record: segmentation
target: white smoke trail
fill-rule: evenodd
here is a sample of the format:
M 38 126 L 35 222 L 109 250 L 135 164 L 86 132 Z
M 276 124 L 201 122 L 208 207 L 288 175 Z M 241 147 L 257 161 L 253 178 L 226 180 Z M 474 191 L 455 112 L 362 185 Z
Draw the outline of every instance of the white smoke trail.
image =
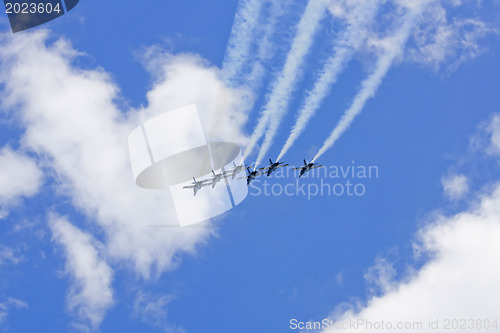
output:
M 221 75 L 222 82 L 228 87 L 242 89 L 241 83 L 241 78 L 244 72 L 244 68 L 249 60 L 252 46 L 256 41 L 256 32 L 261 29 L 260 21 L 261 12 L 264 12 L 264 5 L 268 0 L 240 0 L 238 6 L 235 16 L 222 66 Z M 225 104 L 227 99 L 225 96 L 219 96 L 216 103 L 213 107 L 213 111 L 212 116 L 208 125 L 207 138 L 209 141 L 218 135 L 216 134 L 227 130 L 228 114 Z M 243 118 L 253 106 L 254 100 L 253 89 L 248 90 L 245 86 L 243 89 L 247 92 L 242 95 L 245 107 L 241 108 L 240 112 Z
M 404 17 L 400 29 L 392 36 L 388 40 L 388 45 L 385 45 L 384 53 L 378 58 L 374 72 L 367 78 L 362 83 L 361 89 L 355 97 L 350 107 L 345 112 L 338 123 L 317 153 L 311 162 L 315 161 L 324 153 L 333 146 L 336 141 L 347 129 L 351 124 L 354 119 L 362 110 L 368 99 L 373 97 L 377 89 L 390 68 L 395 58 L 403 53 L 404 47 L 416 22 L 429 3 L 434 0 L 424 0 L 420 1 L 407 1 L 408 7 L 407 12 Z
M 257 125 L 252 135 L 248 146 L 244 155 L 244 159 L 251 153 L 257 142 L 262 137 L 270 119 L 281 118 L 288 104 L 289 99 L 294 89 L 295 84 L 298 78 L 297 71 L 302 64 L 306 54 L 310 48 L 313 41 L 312 37 L 318 29 L 321 20 L 326 11 L 326 6 L 329 0 L 309 0 L 309 1 L 297 27 L 297 32 L 281 73 L 272 85 L 272 89 L 266 104 L 263 109 Z M 266 152 L 261 149 L 256 164 L 260 162 L 262 155 Z
M 249 55 L 252 42 L 254 39 L 254 32 L 258 24 L 260 14 L 263 4 L 267 0 L 240 0 L 232 28 L 225 56 L 223 62 L 223 80 L 227 83 L 234 79 L 241 70 Z
M 279 1 L 271 1 L 269 4 L 269 8 L 265 7 L 262 10 L 267 12 L 268 14 L 263 24 L 259 25 L 259 31 L 258 46 L 255 54 L 256 57 L 250 67 L 251 69 L 245 80 L 247 85 L 250 89 L 250 91 L 257 91 L 261 84 L 263 78 L 266 72 L 265 65 L 275 54 L 276 48 L 272 43 L 272 39 L 275 34 L 279 17 L 284 14 L 284 10 L 283 6 L 286 3 Z
M 312 90 L 308 91 L 307 95 L 302 107 L 299 112 L 295 124 L 292 129 L 289 136 L 276 160 L 279 161 L 292 146 L 300 135 L 305 129 L 309 122 L 315 114 L 321 103 L 329 92 L 332 86 L 337 80 L 339 75 L 347 63 L 352 57 L 354 53 L 362 44 L 366 40 L 367 31 L 370 27 L 377 12 L 381 1 L 367 1 L 361 0 L 350 4 L 354 4 L 354 8 L 348 8 L 347 27 L 334 43 L 333 54 L 326 62 Z

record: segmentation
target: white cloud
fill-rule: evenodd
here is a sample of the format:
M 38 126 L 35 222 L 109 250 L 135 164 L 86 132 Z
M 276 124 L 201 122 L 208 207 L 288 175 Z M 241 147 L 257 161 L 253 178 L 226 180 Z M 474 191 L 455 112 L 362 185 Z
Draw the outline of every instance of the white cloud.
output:
M 335 277 L 336 282 L 338 286 L 343 286 L 344 282 L 344 273 L 342 272 L 338 272 Z
M 482 122 L 478 127 L 475 133 L 471 136 L 469 144 L 469 152 L 473 154 L 476 153 L 480 153 L 485 154 L 490 157 L 500 157 L 500 113 L 493 113 L 490 118 Z
M 385 293 L 391 290 L 394 284 L 396 272 L 392 264 L 385 259 L 380 257 L 377 257 L 374 265 L 368 269 L 364 276 L 365 281 L 371 286 L 370 290 L 370 294 L 375 294 L 381 292 Z
M 415 45 L 408 50 L 409 60 L 428 66 L 436 70 L 440 69 L 444 65 L 449 70 L 454 70 L 460 65 L 465 62 L 473 59 L 483 53 L 485 48 L 480 45 L 480 40 L 490 34 L 499 32 L 489 24 L 478 19 L 459 17 L 455 17 L 449 18 L 447 11 L 443 6 L 441 2 L 436 2 L 427 10 L 419 27 L 414 34 Z M 462 4 L 457 2 L 451 5 L 457 6 Z
M 334 318 L 339 322 L 363 320 L 379 323 L 383 320 L 395 324 L 399 322 L 423 322 L 423 332 L 449 331 L 440 326 L 440 330 L 432 330 L 427 327 L 428 319 L 439 319 L 442 325 L 445 318 L 465 319 L 476 318 L 498 318 L 498 310 L 500 306 L 500 285 L 500 276 L 500 241 L 500 184 L 493 193 L 482 198 L 480 204 L 469 211 L 447 218 L 443 217 L 420 232 L 419 237 L 418 251 L 431 255 L 432 259 L 413 275 L 409 276 L 405 282 L 394 282 L 389 284 L 388 291 L 382 295 L 369 299 L 366 306 L 356 309 L 352 308 L 344 312 L 334 314 Z M 347 330 L 332 329 L 325 332 L 342 332 Z M 381 278 L 380 283 L 386 283 Z
M 466 176 L 462 174 L 451 174 L 442 178 L 441 181 L 443 188 L 444 193 L 449 199 L 454 200 L 458 200 L 462 198 L 467 193 L 469 189 L 468 180 Z
M 449 217 L 439 216 L 419 231 L 414 247 L 416 256 L 424 254 L 430 258 L 420 269 L 410 268 L 408 274 L 398 281 L 393 278 L 395 271 L 391 265 L 378 259 L 366 276 L 369 283 L 381 286 L 382 295 L 372 295 L 366 303 L 351 304 L 340 307 L 332 314 L 332 318 L 340 325 L 351 322 L 371 323 L 380 325 L 381 321 L 392 324 L 393 328 L 379 331 L 393 331 L 398 323 L 422 323 L 422 328 L 417 330 L 424 332 L 448 332 L 453 331 L 444 327 L 444 319 L 465 319 L 468 326 L 472 323 L 468 319 L 482 320 L 488 319 L 492 322 L 497 319 L 500 306 L 500 284 L 500 241 L 500 183 L 497 183 L 490 192 L 482 194 L 468 210 Z M 494 122 L 488 122 L 491 142 L 482 142 L 483 146 L 490 147 L 495 141 L 500 129 Z M 428 327 L 429 320 L 437 320 L 441 323 L 438 329 Z M 327 332 L 342 332 L 348 330 L 333 327 L 323 330 Z M 463 181 L 458 174 L 459 180 L 452 188 L 458 187 L 461 193 Z M 478 327 L 472 327 L 468 331 L 479 331 Z M 366 329 L 366 326 L 358 326 L 357 329 Z M 491 118 L 496 119 L 497 115 Z
M 160 327 L 165 331 L 171 333 L 179 333 L 186 331 L 180 327 L 171 325 L 172 324 L 167 323 L 167 306 L 175 297 L 171 295 L 155 295 L 139 291 L 137 295 L 134 305 L 132 316 L 152 326 Z
M 156 78 L 153 88 L 147 93 L 148 105 L 138 116 L 149 118 L 177 108 L 192 104 L 196 105 L 209 140 L 214 141 L 228 141 L 240 144 L 245 144 L 247 139 L 242 129 L 247 120 L 248 103 L 252 98 L 251 93 L 243 88 L 227 88 L 220 79 L 221 74 L 219 69 L 211 65 L 199 56 L 194 54 L 184 54 L 174 55 L 164 52 L 156 47 L 151 47 L 145 51 L 142 57 L 145 65 L 151 74 Z
M 484 129 L 487 135 L 489 136 L 490 142 L 486 149 L 487 153 L 493 156 L 500 156 L 500 114 L 494 114 L 485 125 Z
M 15 118 L 24 129 L 21 141 L 23 147 L 36 155 L 53 174 L 58 195 L 67 196 L 74 207 L 87 217 L 91 232 L 99 232 L 102 239 L 102 248 L 92 250 L 86 230 L 79 232 L 61 222 L 51 225 L 57 240 L 64 243 L 67 251 L 67 271 L 81 281 L 91 278 L 91 282 L 71 297 L 81 316 L 96 324 L 101 320 L 101 316 L 90 314 L 90 309 L 97 308 L 103 311 L 108 303 L 102 304 L 94 300 L 90 292 L 94 283 L 100 288 L 108 284 L 106 273 L 88 277 L 80 269 L 92 263 L 100 267 L 107 263 L 133 269 L 146 279 L 176 267 L 181 252 L 193 254 L 214 232 L 211 224 L 203 224 L 196 228 L 176 228 L 177 220 L 170 195 L 167 191 L 140 190 L 134 183 L 127 148 L 127 137 L 140 121 L 179 106 L 196 103 L 203 119 L 214 117 L 215 110 L 225 113 L 229 120 L 219 124 L 218 139 L 224 136 L 225 141 L 241 142 L 245 140 L 239 129 L 246 119 L 240 108 L 244 92 L 225 88 L 220 82 L 218 71 L 198 57 L 189 55 L 148 54 L 145 60 L 150 70 L 157 70 L 154 86 L 148 94 L 149 105 L 140 110 L 119 110 L 119 89 L 102 69 L 82 69 L 72 63 L 78 54 L 65 39 L 59 39 L 51 44 L 47 41 L 49 35 L 48 31 L 39 30 L 33 33 L 0 35 L 0 82 L 3 86 L 0 96 L 1 107 Z M 88 247 L 100 260 L 94 262 L 80 254 L 80 247 Z M 175 226 L 171 228 L 155 228 L 149 226 L 166 224 Z M 70 236 L 79 239 L 80 243 L 65 241 Z
M 17 254 L 16 251 L 11 248 L 4 245 L 0 244 L 0 265 L 1 267 L 4 263 L 9 262 L 13 264 L 17 264 L 20 262 L 24 259 L 22 255 Z
M 88 323 L 93 329 L 97 328 L 103 319 L 107 310 L 113 305 L 112 274 L 112 270 L 98 252 L 98 248 L 102 246 L 92 238 L 92 236 L 83 232 L 71 224 L 65 219 L 57 216 L 50 216 L 50 225 L 53 235 L 53 239 L 63 247 L 66 260 L 65 270 L 66 274 L 70 275 L 72 280 L 70 290 L 68 294 L 68 306 L 70 310 L 76 312 L 79 318 L 88 321 Z
M 103 70 L 83 70 L 72 66 L 71 62 L 75 52 L 65 40 L 59 40 L 51 46 L 45 45 L 48 32 L 39 31 L 33 34 L 24 34 L 13 37 L 3 37 L 0 55 L 3 64 L 0 79 L 6 85 L 2 95 L 4 108 L 16 109 L 20 122 L 27 128 L 22 139 L 24 146 L 40 155 L 56 173 L 60 193 L 70 196 L 74 205 L 102 228 L 106 235 L 107 252 L 114 259 L 132 262 L 136 270 L 147 278 L 153 268 L 160 272 L 176 264 L 175 253 L 179 251 L 194 251 L 195 245 L 207 239 L 211 232 L 210 227 L 185 229 L 175 228 L 152 228 L 147 225 L 167 224 L 174 221 L 173 208 L 169 203 L 168 193 L 164 192 L 142 190 L 135 186 L 129 164 L 127 146 L 127 137 L 130 131 L 137 123 L 126 119 L 114 104 L 118 90 Z M 150 95 L 156 96 L 153 108 L 161 108 L 161 92 L 155 89 Z
M 33 159 L 26 155 L 13 150 L 8 146 L 4 146 L 0 151 L 0 218 L 5 217 L 12 206 L 16 205 L 22 197 L 30 197 L 36 194 L 42 184 L 42 173 Z
M 0 303 L 0 323 L 4 322 L 6 319 L 8 315 L 8 311 L 12 308 L 20 309 L 28 307 L 27 303 L 21 300 L 11 297 L 10 297 L 4 302 Z

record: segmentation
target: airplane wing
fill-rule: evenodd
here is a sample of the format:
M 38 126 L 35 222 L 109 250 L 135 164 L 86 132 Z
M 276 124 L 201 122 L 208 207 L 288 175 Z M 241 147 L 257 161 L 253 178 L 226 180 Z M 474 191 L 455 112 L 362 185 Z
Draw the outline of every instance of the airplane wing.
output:
M 276 168 L 284 167 L 288 166 L 288 164 L 283 164 L 281 165 L 280 165 Z
M 194 187 L 194 185 L 187 185 L 189 186 L 184 186 L 183 189 L 193 189 Z
M 319 165 L 311 167 L 311 169 L 315 168 L 324 167 L 323 165 Z
M 300 170 L 304 167 L 294 167 L 296 168 L 292 168 L 292 170 Z

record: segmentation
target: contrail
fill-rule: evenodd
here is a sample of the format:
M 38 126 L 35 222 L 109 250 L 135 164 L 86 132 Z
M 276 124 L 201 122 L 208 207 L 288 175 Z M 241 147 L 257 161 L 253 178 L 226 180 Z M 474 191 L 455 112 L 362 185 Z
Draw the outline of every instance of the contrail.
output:
M 261 14 L 264 10 L 264 4 L 270 0 L 240 0 L 236 12 L 221 70 L 221 79 L 225 86 L 229 88 L 238 88 L 243 84 L 241 78 L 248 64 L 251 53 L 251 49 L 256 41 L 257 30 L 261 30 L 262 25 L 259 25 L 261 18 Z M 221 132 L 221 128 L 226 126 L 227 116 L 227 112 L 224 105 L 224 97 L 220 96 L 217 99 L 209 126 L 208 134 L 210 139 L 215 134 Z M 253 107 L 254 99 L 253 94 L 246 94 L 242 97 L 245 99 L 245 109 L 241 110 L 243 115 Z M 272 28 L 269 24 L 265 24 L 268 30 Z M 266 38 L 267 29 L 263 34 Z M 253 86 L 251 91 L 254 91 Z
M 315 114 L 321 103 L 328 94 L 332 86 L 337 80 L 339 75 L 356 50 L 362 45 L 366 38 L 366 34 L 377 12 L 380 5 L 380 0 L 374 1 L 361 1 L 357 2 L 348 17 L 348 26 L 341 34 L 334 43 L 333 54 L 326 62 L 312 90 L 308 91 L 304 103 L 297 116 L 296 122 L 291 131 L 289 136 L 276 160 L 277 161 L 281 160 L 307 126 L 309 122 Z
M 268 5 L 270 7 L 265 7 L 261 10 L 268 13 L 268 15 L 265 19 L 265 23 L 259 25 L 259 29 L 258 46 L 255 54 L 256 58 L 250 66 L 251 69 L 246 79 L 246 84 L 250 89 L 250 91 L 256 91 L 260 86 L 262 79 L 266 72 L 264 65 L 268 61 L 274 56 L 276 48 L 272 45 L 272 37 L 274 36 L 278 22 L 278 18 L 284 13 L 283 3 L 279 1 L 271 1 Z
M 321 20 L 326 11 L 328 0 L 309 0 L 309 1 L 297 27 L 297 32 L 283 68 L 277 79 L 273 82 L 271 92 L 268 96 L 267 103 L 263 108 L 257 125 L 251 137 L 250 142 L 244 154 L 244 159 L 251 153 L 257 142 L 263 135 L 270 120 L 274 124 L 276 119 L 280 119 L 285 111 L 290 97 L 298 77 L 297 72 L 310 48 L 313 41 L 312 37 L 318 29 Z M 267 145 L 262 147 L 255 165 L 259 163 L 268 148 Z
M 259 17 L 263 4 L 267 0 L 240 0 L 237 11 L 235 15 L 234 21 L 225 55 L 223 62 L 223 80 L 227 83 L 234 79 L 242 69 L 243 65 L 247 61 L 252 42 L 254 39 L 254 31 L 258 24 Z
M 408 2 L 408 10 L 404 17 L 400 29 L 392 36 L 388 40 L 388 45 L 385 46 L 385 52 L 378 58 L 374 72 L 362 82 L 361 89 L 355 97 L 350 107 L 345 112 L 338 123 L 315 156 L 311 162 L 315 161 L 330 148 L 333 146 L 336 141 L 347 129 L 351 124 L 354 119 L 362 110 L 368 99 L 373 97 L 377 89 L 390 68 L 395 58 L 403 53 L 404 47 L 417 20 L 430 2 L 435 0 L 424 0 L 420 1 Z

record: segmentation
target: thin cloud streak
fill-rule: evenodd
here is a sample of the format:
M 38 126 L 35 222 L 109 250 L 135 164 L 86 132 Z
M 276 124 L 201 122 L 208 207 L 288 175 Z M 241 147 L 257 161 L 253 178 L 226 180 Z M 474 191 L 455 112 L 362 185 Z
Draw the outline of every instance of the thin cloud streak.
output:
M 279 161 L 293 145 L 300 135 L 304 130 L 320 106 L 322 101 L 329 93 L 333 84 L 338 80 L 339 75 L 353 55 L 366 39 L 366 30 L 371 24 L 380 5 L 380 1 L 374 1 L 366 2 L 362 1 L 357 4 L 352 13 L 350 21 L 347 28 L 334 43 L 333 54 L 326 62 L 312 90 L 308 91 L 303 105 L 298 114 L 296 122 L 292 129 L 288 138 L 276 160 Z
M 360 114 L 368 99 L 372 98 L 376 92 L 383 79 L 391 67 L 394 60 L 403 53 L 404 47 L 417 21 L 427 6 L 433 0 L 424 0 L 417 3 L 412 3 L 404 17 L 401 27 L 393 36 L 388 39 L 388 45 L 385 45 L 385 52 L 378 59 L 374 72 L 362 82 L 362 88 L 355 97 L 349 109 L 345 111 L 340 120 L 313 159 L 312 163 L 320 157 L 330 148 L 333 146 L 338 139 L 349 127 L 355 118 Z

